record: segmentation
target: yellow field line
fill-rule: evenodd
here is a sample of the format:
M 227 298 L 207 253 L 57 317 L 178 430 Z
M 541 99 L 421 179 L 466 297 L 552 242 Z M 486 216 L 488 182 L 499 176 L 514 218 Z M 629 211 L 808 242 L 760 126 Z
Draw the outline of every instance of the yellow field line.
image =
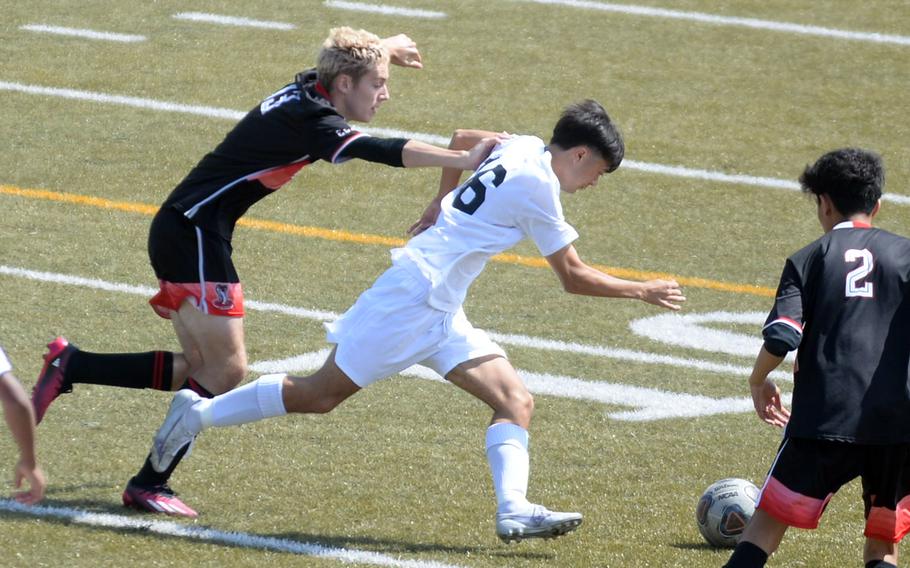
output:
M 362 244 L 390 246 L 402 246 L 406 242 L 404 239 L 315 227 L 303 226 L 251 218 L 241 218 L 238 222 L 239 226 L 265 231 L 343 242 Z M 139 203 L 118 201 L 83 195 L 37 189 L 29 189 L 6 185 L 0 185 L 0 194 L 74 204 L 147 215 L 154 215 L 160 207 Z M 755 295 L 765 297 L 774 297 L 775 292 L 773 288 L 676 275 L 600 265 L 594 264 L 595 268 L 617 277 L 635 280 L 647 280 L 657 278 L 674 278 L 681 286 Z M 538 257 L 528 257 L 507 253 L 494 256 L 493 261 L 538 268 L 549 267 L 546 259 Z

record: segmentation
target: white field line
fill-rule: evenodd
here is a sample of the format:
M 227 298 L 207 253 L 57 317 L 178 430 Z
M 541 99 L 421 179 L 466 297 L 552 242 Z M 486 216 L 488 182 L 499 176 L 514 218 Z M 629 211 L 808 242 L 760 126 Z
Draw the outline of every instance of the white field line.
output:
M 713 25 L 734 26 L 788 33 L 876 43 L 910 46 L 910 36 L 895 35 L 870 32 L 860 32 L 783 22 L 742 17 L 733 17 L 697 12 L 693 12 L 644 6 L 581 0 L 517 0 L 525 2 L 550 5 L 555 5 L 633 15 L 691 21 Z
M 747 366 L 727 364 L 610 347 L 565 342 L 515 334 L 507 334 L 489 331 L 490 337 L 502 344 L 567 353 L 607 358 L 647 364 L 658 364 L 667 366 L 693 369 L 726 375 L 749 376 L 751 368 Z M 0 275 L 12 276 L 34 281 L 76 286 L 84 288 L 137 295 L 149 297 L 157 293 L 157 289 L 150 287 L 108 282 L 103 280 L 63 274 L 39 271 L 0 265 Z M 245 299 L 244 305 L 251 310 L 273 312 L 318 321 L 332 321 L 339 315 L 328 311 L 306 309 L 279 304 Z M 784 380 L 793 380 L 787 373 L 777 371 L 771 376 Z M 281 371 L 286 369 L 262 368 L 250 365 L 257 372 Z
M 266 29 L 283 30 L 293 30 L 297 28 L 294 24 L 282 22 L 257 20 L 248 18 L 227 16 L 208 13 L 190 12 L 183 12 L 172 15 L 174 19 L 218 24 L 242 27 L 250 27 Z
M 111 41 L 128 43 L 145 41 L 147 38 L 141 35 L 136 35 L 108 32 L 104 32 L 93 30 L 53 26 L 41 24 L 29 24 L 20 26 L 20 30 L 83 38 L 87 39 Z
M 390 6 L 382 4 L 373 4 L 335 0 L 327 0 L 323 3 L 326 7 L 387 15 L 409 17 L 435 19 L 445 18 L 446 14 L 442 12 L 433 11 Z
M 608 413 L 608 417 L 617 420 L 638 422 L 748 412 L 754 410 L 751 397 L 734 397 L 718 398 L 594 380 L 532 372 L 520 369 L 515 369 L 530 392 L 536 395 L 544 395 L 599 403 L 608 405 L 630 407 L 631 409 Z M 251 365 L 251 370 L 261 373 L 306 373 L 320 368 L 330 353 L 330 348 L 277 360 L 261 361 Z M 430 368 L 415 365 L 399 373 L 402 375 L 449 384 Z M 790 403 L 792 395 L 786 392 L 782 397 L 786 405 Z
M 29 94 L 87 101 L 105 104 L 113 104 L 159 111 L 182 113 L 222 119 L 239 120 L 247 113 L 241 111 L 215 107 L 183 104 L 129 96 L 114 95 L 88 91 L 23 84 L 12 82 L 0 81 L 0 90 Z M 793 190 L 798 191 L 800 186 L 795 182 L 782 179 L 735 174 L 628 160 L 624 160 L 622 167 L 650 173 L 716 182 Z M 360 130 L 379 136 L 411 138 L 442 146 L 448 145 L 450 138 L 439 135 L 386 128 L 368 127 Z M 903 205 L 910 205 L 910 195 L 885 194 L 882 200 Z
M 27 506 L 11 500 L 0 500 L 0 510 L 41 518 L 54 518 L 81 525 L 156 534 L 194 541 L 211 542 L 242 548 L 257 549 L 315 557 L 350 564 L 360 564 L 406 568 L 458 568 L 457 565 L 446 564 L 434 561 L 404 560 L 375 552 L 333 547 L 281 538 L 267 537 L 249 533 L 225 531 L 167 521 L 139 519 L 134 517 L 86 511 L 72 508 L 51 506 Z

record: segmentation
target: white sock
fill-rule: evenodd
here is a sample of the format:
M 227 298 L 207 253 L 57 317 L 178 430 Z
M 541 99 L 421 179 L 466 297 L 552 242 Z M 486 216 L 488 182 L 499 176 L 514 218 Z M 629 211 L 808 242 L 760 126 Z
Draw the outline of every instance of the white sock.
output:
M 189 427 L 198 431 L 212 426 L 221 427 L 247 423 L 287 414 L 282 398 L 283 383 L 286 375 L 282 374 L 266 375 L 234 390 L 214 398 L 205 400 L 193 407 L 187 418 Z
M 497 498 L 497 513 L 515 513 L 528 509 L 530 505 L 526 498 L 529 474 L 528 431 L 514 423 L 497 423 L 490 426 L 486 433 L 486 451 L 492 475 L 494 488 Z

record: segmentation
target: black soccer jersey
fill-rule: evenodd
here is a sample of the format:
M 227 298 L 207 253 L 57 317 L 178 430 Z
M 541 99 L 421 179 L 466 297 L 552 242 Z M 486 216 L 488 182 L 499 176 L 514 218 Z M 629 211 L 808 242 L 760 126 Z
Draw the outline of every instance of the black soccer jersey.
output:
M 235 223 L 251 205 L 286 183 L 303 167 L 319 159 L 335 163 L 342 161 L 342 150 L 356 139 L 365 135 L 352 128 L 329 101 L 327 92 L 316 80 L 315 69 L 298 75 L 295 81 L 269 96 L 243 118 L 214 150 L 205 156 L 169 196 L 163 206 L 176 208 L 196 225 L 216 232 L 230 240 Z
M 774 306 L 762 331 L 767 343 L 785 344 L 791 349 L 798 348 L 791 416 L 787 429 L 789 436 L 828 439 L 867 444 L 910 443 L 910 273 L 910 240 L 861 223 L 844 222 L 789 258 L 783 272 Z

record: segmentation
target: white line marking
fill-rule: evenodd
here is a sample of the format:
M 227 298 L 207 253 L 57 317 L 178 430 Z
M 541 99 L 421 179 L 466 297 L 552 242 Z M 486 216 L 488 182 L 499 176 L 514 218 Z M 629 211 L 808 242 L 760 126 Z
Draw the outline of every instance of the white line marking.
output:
M 294 24 L 282 22 L 258 20 L 240 17 L 235 17 L 208 13 L 190 12 L 176 13 L 172 17 L 179 20 L 201 22 L 243 27 L 250 27 L 266 29 L 285 30 L 292 30 L 297 28 Z
M 571 377 L 532 372 L 520 369 L 515 369 L 531 393 L 594 402 L 610 405 L 631 407 L 633 409 L 609 413 L 607 417 L 622 421 L 645 421 L 748 412 L 754 410 L 751 397 L 735 397 L 717 398 L 607 382 L 587 380 Z M 251 370 L 260 373 L 305 373 L 320 368 L 330 353 L 330 348 L 278 360 L 262 361 L 250 365 Z M 429 368 L 416 365 L 402 371 L 401 375 L 450 384 Z M 788 405 L 792 395 L 786 392 L 782 398 Z
M 698 12 L 692 12 L 643 6 L 580 0 L 518 0 L 520 1 L 541 4 L 556 5 L 634 15 L 684 20 L 717 25 L 735 26 L 798 34 L 887 44 L 910 45 L 910 37 L 872 32 L 859 32 L 792 23 L 741 17 L 730 17 Z
M 647 364 L 659 364 L 674 367 L 690 368 L 721 374 L 747 376 L 752 372 L 750 367 L 636 351 L 626 349 L 565 342 L 515 334 L 508 334 L 487 331 L 491 338 L 503 344 L 622 360 Z M 158 291 L 151 287 L 109 282 L 98 279 L 25 269 L 0 265 L 0 274 L 38 281 L 151 297 Z M 245 299 L 245 306 L 252 310 L 259 310 L 279 313 L 317 321 L 331 321 L 339 316 L 334 312 L 306 309 L 278 304 Z M 788 381 L 789 375 L 777 370 L 770 376 Z M 266 368 L 253 368 L 258 372 L 271 372 Z
M 140 519 L 128 516 L 92 512 L 73 508 L 50 506 L 29 506 L 10 500 L 0 500 L 0 510 L 36 517 L 63 519 L 72 523 L 97 527 L 146 532 L 195 541 L 213 542 L 236 547 L 257 549 L 308 556 L 339 561 L 343 563 L 408 568 L 459 568 L 458 565 L 447 564 L 435 561 L 403 560 L 375 552 L 333 547 L 281 538 L 267 537 L 249 533 L 225 531 L 193 525 L 182 524 L 170 521 Z
M 153 110 L 181 113 L 234 120 L 239 120 L 245 116 L 245 112 L 222 108 L 175 103 L 128 96 L 113 95 L 88 91 L 28 85 L 12 82 L 0 81 L 0 89 L 28 94 L 57 97 L 108 104 L 113 104 Z M 725 183 L 750 185 L 780 189 L 799 190 L 798 183 L 782 179 L 716 172 L 706 170 L 634 161 L 624 159 L 622 167 L 650 173 Z M 411 138 L 447 147 L 450 137 L 431 134 L 393 129 L 370 127 L 358 129 L 378 136 Z M 888 193 L 883 196 L 882 200 L 903 205 L 910 205 L 910 196 Z
M 358 2 L 352 2 L 336 0 L 327 0 L 323 3 L 326 7 L 390 15 L 421 18 L 438 19 L 447 17 L 445 13 L 440 12 L 383 5 L 370 4 Z
M 83 38 L 97 40 L 102 40 L 128 43 L 145 41 L 147 37 L 140 35 L 125 34 L 110 32 L 102 32 L 93 30 L 36 24 L 20 25 L 20 30 Z

